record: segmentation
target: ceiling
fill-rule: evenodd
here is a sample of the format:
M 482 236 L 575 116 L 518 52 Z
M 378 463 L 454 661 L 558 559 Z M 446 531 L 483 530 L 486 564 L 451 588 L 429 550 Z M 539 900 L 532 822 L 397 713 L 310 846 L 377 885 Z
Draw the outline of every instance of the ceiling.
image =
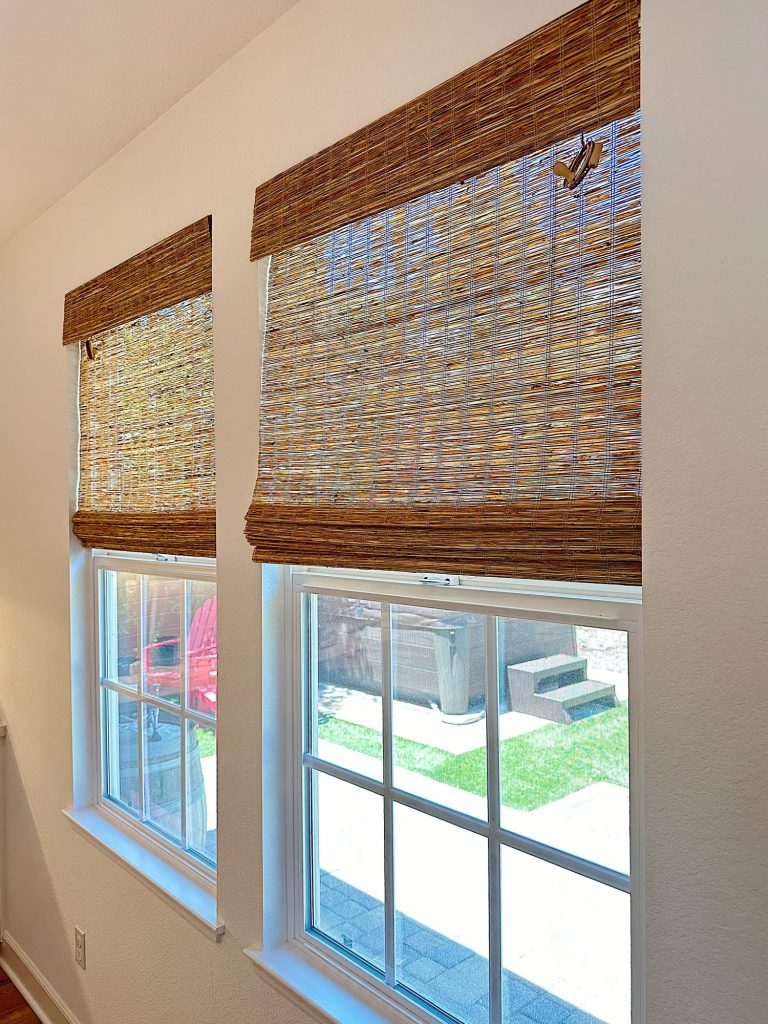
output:
M 0 163 L 0 245 L 51 206 L 289 8 L 297 0 L 0 0 L 0 130 L 3 136 Z

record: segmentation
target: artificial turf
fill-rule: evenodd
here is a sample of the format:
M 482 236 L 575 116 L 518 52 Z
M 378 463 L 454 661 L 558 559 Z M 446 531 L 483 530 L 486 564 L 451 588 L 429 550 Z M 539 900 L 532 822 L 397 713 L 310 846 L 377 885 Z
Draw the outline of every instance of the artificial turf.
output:
M 504 740 L 501 744 L 501 795 L 502 805 L 521 810 L 533 810 L 584 788 L 593 783 L 604 781 L 628 787 L 628 724 L 626 703 L 617 707 L 567 725 L 549 724 L 529 733 Z M 484 746 L 459 755 L 396 736 L 394 742 L 394 765 L 477 795 L 486 795 L 486 752 Z M 378 759 L 382 757 L 382 736 L 373 729 L 329 716 L 319 723 L 319 738 Z

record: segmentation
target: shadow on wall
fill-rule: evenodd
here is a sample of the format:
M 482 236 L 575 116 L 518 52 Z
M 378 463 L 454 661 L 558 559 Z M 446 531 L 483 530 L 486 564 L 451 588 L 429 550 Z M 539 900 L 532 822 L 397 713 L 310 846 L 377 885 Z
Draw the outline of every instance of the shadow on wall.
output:
M 4 775 L 3 798 L 4 804 L 8 793 L 13 794 L 10 815 L 3 806 L 5 822 L 2 856 L 2 927 L 5 940 L 8 921 L 18 921 L 26 931 L 19 934 L 11 933 L 11 939 L 20 944 L 18 952 L 31 956 L 33 950 L 26 948 L 24 934 L 31 927 L 42 933 L 45 945 L 52 952 L 49 958 L 62 962 L 72 961 L 72 977 L 75 982 L 74 996 L 70 985 L 69 1005 L 59 1007 L 80 1024 L 97 1024 L 88 1008 L 81 981 L 75 973 L 72 929 L 61 914 L 39 836 L 38 828 L 26 797 L 23 780 L 14 753 L 10 731 L 0 751 Z M 19 870 L 27 873 L 34 881 L 34 886 L 24 886 L 23 906 L 18 905 L 12 888 L 8 888 L 9 864 L 12 864 L 11 879 Z M 69 827 L 62 814 L 50 827 L 64 829 Z M 5 715 L 0 707 L 0 721 L 5 721 Z M 46 987 L 50 988 L 52 981 L 45 978 Z

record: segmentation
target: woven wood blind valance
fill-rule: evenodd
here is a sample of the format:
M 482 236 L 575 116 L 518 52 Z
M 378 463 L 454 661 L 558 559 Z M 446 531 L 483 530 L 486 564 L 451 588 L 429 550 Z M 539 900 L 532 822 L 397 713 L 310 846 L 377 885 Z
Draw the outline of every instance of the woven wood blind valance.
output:
M 203 218 L 68 293 L 65 298 L 63 341 L 64 345 L 83 341 L 91 335 L 212 290 L 210 218 Z
M 392 112 L 280 174 L 256 189 L 250 258 L 254 259 L 280 252 L 293 245 L 550 146 L 556 142 L 630 115 L 640 106 L 639 0 L 591 0 Z
M 262 386 L 259 474 L 245 529 L 257 561 L 365 568 L 380 568 L 635 584 L 640 582 L 640 118 L 637 112 L 593 129 L 605 146 L 600 164 L 576 191 L 565 190 L 551 171 L 555 160 L 577 153 L 581 140 L 571 137 L 285 249 L 271 258 Z
M 67 295 L 70 330 L 82 340 L 79 385 L 80 442 L 78 507 L 73 519 L 73 533 L 88 547 L 195 556 L 215 556 L 215 464 L 210 230 L 206 218 Z M 86 326 L 109 325 L 83 335 Z M 106 297 L 107 307 L 99 308 L 98 296 Z

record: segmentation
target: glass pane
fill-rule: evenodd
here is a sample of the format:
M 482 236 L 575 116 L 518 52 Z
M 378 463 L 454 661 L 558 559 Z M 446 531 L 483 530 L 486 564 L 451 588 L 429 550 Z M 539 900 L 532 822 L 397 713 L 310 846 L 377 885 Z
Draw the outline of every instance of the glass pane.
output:
M 217 786 L 216 731 L 212 726 L 204 726 L 188 721 L 186 758 L 187 768 L 187 818 L 187 846 L 194 853 L 215 865 L 217 854 Z
M 143 708 L 144 718 L 144 772 L 145 820 L 180 843 L 181 837 L 181 718 L 173 712 L 145 704 Z
M 628 663 L 626 633 L 611 630 L 507 618 L 498 618 L 499 683 L 500 687 L 501 826 L 625 873 L 629 873 Z
M 139 814 L 141 807 L 141 795 L 138 758 L 138 701 L 107 689 L 103 689 L 103 734 L 105 775 L 104 784 L 105 795 L 133 813 Z
M 217 620 L 216 583 L 206 581 L 188 581 L 186 585 L 187 591 L 187 641 L 186 646 L 187 668 L 187 706 L 216 718 L 217 709 Z
M 145 582 L 144 641 L 144 687 L 147 693 L 179 705 L 181 698 L 183 647 L 185 632 L 184 584 L 182 580 L 165 577 L 146 576 Z
M 417 606 L 393 605 L 392 614 L 393 731 L 393 782 L 396 787 L 483 819 L 487 816 L 486 791 L 486 616 Z
M 502 947 L 504 1024 L 534 1021 L 561 1024 L 630 1024 L 630 900 L 627 894 L 513 850 L 502 847 Z
M 103 658 L 104 662 L 102 670 L 106 678 L 134 688 L 138 683 L 140 664 L 140 597 L 141 577 L 134 573 L 102 571 L 101 577 L 102 585 Z
M 310 716 L 310 751 L 330 762 L 377 779 L 382 779 L 382 650 L 381 605 L 377 602 L 353 598 L 313 595 L 309 600 L 308 672 L 312 697 Z
M 489 1011 L 487 842 L 477 835 L 396 804 L 394 817 L 396 937 L 396 976 L 397 982 L 467 1024 L 488 1024 Z
M 311 925 L 354 954 L 383 971 L 385 954 L 383 801 L 380 797 L 321 773 L 312 772 L 310 797 L 313 807 L 311 882 L 312 896 Z

